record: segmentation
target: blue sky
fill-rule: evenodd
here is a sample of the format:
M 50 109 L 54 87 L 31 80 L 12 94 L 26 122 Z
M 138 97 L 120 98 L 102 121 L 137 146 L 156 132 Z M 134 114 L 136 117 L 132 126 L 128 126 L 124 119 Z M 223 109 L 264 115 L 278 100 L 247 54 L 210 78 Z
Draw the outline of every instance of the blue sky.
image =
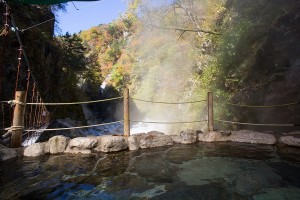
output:
M 85 30 L 93 26 L 96 26 L 100 24 L 105 24 L 113 21 L 113 20 L 118 18 L 121 14 L 125 12 L 126 8 L 126 0 L 102 0 L 100 1 L 80 2 L 74 1 L 75 6 L 80 10 L 77 10 L 72 3 L 68 3 L 66 8 L 68 12 L 59 11 L 56 16 L 56 19 L 61 30 L 61 34 L 65 34 L 67 32 L 72 33 L 76 33 L 81 30 Z

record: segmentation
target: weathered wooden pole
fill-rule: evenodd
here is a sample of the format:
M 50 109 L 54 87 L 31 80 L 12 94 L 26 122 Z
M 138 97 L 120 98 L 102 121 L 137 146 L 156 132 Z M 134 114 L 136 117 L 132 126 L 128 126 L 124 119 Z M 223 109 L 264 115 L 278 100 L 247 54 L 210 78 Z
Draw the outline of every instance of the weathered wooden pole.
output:
M 124 90 L 124 136 L 130 136 L 130 121 L 129 104 L 129 90 L 130 89 L 126 88 Z
M 208 131 L 213 131 L 214 129 L 214 123 L 213 108 L 213 94 L 212 92 L 208 92 Z
M 22 142 L 22 134 L 24 127 L 25 105 L 26 107 L 26 92 L 22 91 L 16 91 L 15 96 L 15 106 L 14 110 L 13 123 L 11 129 L 12 133 L 11 140 L 11 147 L 16 148 L 21 146 Z

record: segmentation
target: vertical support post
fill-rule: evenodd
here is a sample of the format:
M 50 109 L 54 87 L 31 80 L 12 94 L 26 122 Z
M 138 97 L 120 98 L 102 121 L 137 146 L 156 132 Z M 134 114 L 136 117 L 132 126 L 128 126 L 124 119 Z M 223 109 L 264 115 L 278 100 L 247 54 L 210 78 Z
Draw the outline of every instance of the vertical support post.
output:
M 15 104 L 13 120 L 12 129 L 11 143 L 11 147 L 16 148 L 21 146 L 22 142 L 22 134 L 24 127 L 25 106 L 26 104 L 26 92 L 22 91 L 16 91 L 15 96 L 15 100 L 16 104 Z
M 208 131 L 213 131 L 214 129 L 214 123 L 213 108 L 213 94 L 212 92 L 208 92 Z
M 126 88 L 124 90 L 124 136 L 130 136 L 130 121 L 129 104 L 129 90 L 130 89 Z

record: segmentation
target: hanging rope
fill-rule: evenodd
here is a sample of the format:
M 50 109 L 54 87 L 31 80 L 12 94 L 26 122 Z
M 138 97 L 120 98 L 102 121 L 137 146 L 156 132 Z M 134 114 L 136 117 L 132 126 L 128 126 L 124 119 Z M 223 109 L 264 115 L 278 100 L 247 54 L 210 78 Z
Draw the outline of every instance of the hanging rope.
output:
M 2 117 L 2 128 L 5 129 L 5 113 L 4 110 L 5 112 L 4 107 L 4 103 L 1 103 Z
M 32 120 L 33 105 L 30 106 L 29 122 L 29 127 L 33 127 Z M 33 87 L 32 92 L 31 102 L 35 101 L 34 100 L 35 90 L 35 83 L 33 83 Z
M 22 50 L 23 56 L 27 65 L 28 69 L 28 70 L 32 70 L 31 69 L 28 59 L 27 55 L 25 50 L 20 36 L 19 31 L 16 25 L 13 14 L 10 14 L 11 18 L 11 22 L 15 31 L 17 38 L 21 48 L 22 48 Z M 32 72 L 31 73 L 31 78 L 32 78 L 34 83 L 37 83 L 35 78 Z M 37 89 L 37 84 L 36 87 Z
M 36 127 L 37 119 L 37 114 L 38 106 L 35 107 L 34 116 L 33 127 Z M 35 100 L 38 104 L 38 99 L 39 95 L 37 91 L 36 94 L 36 98 Z
M 4 60 L 6 49 L 7 44 L 8 40 L 7 37 L 9 33 L 9 20 L 10 10 L 8 6 L 6 4 L 5 6 L 5 11 L 4 15 L 5 17 L 4 24 L 4 28 L 2 32 L 1 31 L 0 36 L 4 35 L 4 40 L 1 53 L 0 66 L 0 93 L 1 95 L 2 87 L 2 77 L 4 73 L 3 71 L 4 65 Z
M 42 103 L 41 105 L 42 101 L 41 97 L 39 97 L 39 102 L 40 104 L 38 110 L 38 117 L 37 115 L 38 118 L 37 123 L 37 127 L 40 127 L 41 123 L 41 119 L 42 109 Z
M 27 77 L 26 81 L 27 79 L 26 92 L 26 100 L 28 96 L 29 87 L 30 83 L 30 71 L 28 68 L 27 73 Z M 26 127 L 29 127 L 30 126 L 29 121 L 28 111 L 27 113 L 26 111 L 25 119 Z
M 14 93 L 17 91 L 18 87 L 19 78 L 21 65 L 22 63 L 21 64 L 22 56 L 22 48 L 21 45 L 19 49 L 18 52 L 19 50 L 18 61 L 17 72 L 16 76 L 15 89 Z

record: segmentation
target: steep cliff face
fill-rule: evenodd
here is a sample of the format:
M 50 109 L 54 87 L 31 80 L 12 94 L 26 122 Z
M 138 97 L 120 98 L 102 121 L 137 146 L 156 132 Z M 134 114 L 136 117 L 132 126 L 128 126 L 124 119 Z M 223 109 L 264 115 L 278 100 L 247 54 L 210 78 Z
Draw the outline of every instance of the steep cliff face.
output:
M 264 105 L 277 104 L 282 104 L 300 101 L 300 78 L 299 80 L 300 72 L 300 29 L 299 31 L 300 23 L 300 6 L 297 6 L 287 12 L 287 14 L 281 17 L 275 22 L 273 26 L 266 35 L 266 39 L 256 56 L 256 61 L 253 66 L 252 73 L 253 75 L 248 79 L 254 81 L 264 82 L 264 88 L 260 91 L 252 91 L 251 98 L 253 99 L 257 98 L 257 102 Z M 280 108 L 272 108 L 259 111 L 257 110 L 254 116 L 256 116 L 256 120 L 268 123 L 291 123 L 298 124 L 300 117 L 299 113 L 300 109 L 300 102 L 298 104 Z M 264 80 L 257 80 L 258 74 L 260 73 L 264 74 L 264 71 L 269 71 Z
M 295 1 L 261 1 L 256 5 L 257 9 L 251 7 L 254 3 L 246 1 L 244 3 L 249 5 L 248 14 L 243 10 L 235 11 L 243 20 L 239 21 L 240 24 L 245 22 L 245 18 L 249 20 L 249 27 L 243 26 L 246 31 L 243 35 L 246 39 L 236 42 L 236 55 L 227 57 L 228 60 L 232 59 L 234 64 L 219 79 L 224 81 L 224 85 L 220 87 L 232 97 L 229 99 L 235 103 L 255 105 L 274 105 L 299 102 L 300 98 L 300 81 L 299 77 L 300 53 L 300 49 L 299 45 L 300 39 L 300 33 L 299 29 L 300 23 L 300 4 Z M 227 107 L 231 112 L 231 116 L 227 119 L 233 118 L 238 121 L 258 123 L 285 124 L 298 124 L 300 117 L 299 112 L 300 104 L 290 105 L 290 106 L 267 108 L 243 108 Z M 298 127 L 283 128 L 274 126 L 276 127 L 248 127 L 246 128 L 271 130 L 298 130 Z M 228 9 L 234 10 L 239 7 L 239 3 L 234 1 L 229 1 Z M 249 45 L 247 49 L 245 44 Z M 254 17 L 251 20 L 250 16 Z M 239 26 L 238 24 L 233 26 Z

